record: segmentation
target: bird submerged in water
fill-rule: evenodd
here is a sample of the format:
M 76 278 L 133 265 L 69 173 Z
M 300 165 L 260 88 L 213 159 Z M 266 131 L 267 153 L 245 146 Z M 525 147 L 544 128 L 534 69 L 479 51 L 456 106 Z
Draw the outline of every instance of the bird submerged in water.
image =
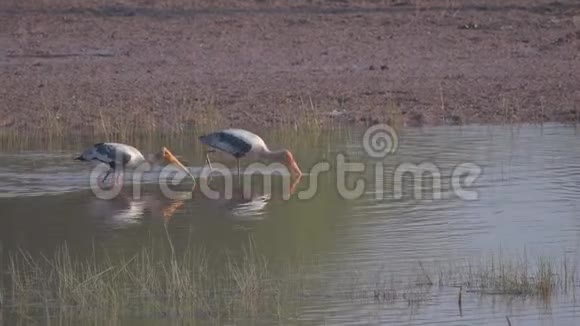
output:
M 281 163 L 288 167 L 291 174 L 301 178 L 302 174 L 292 154 L 289 150 L 285 149 L 275 151 L 271 151 L 261 137 L 249 131 L 242 129 L 226 129 L 199 137 L 200 141 L 206 145 L 227 153 L 233 156 L 237 160 L 238 176 L 240 173 L 240 158 L 257 159 L 263 159 Z M 207 161 L 210 163 L 208 157 Z
M 104 183 L 111 173 L 128 168 L 133 169 L 144 163 L 148 163 L 152 165 L 157 165 L 174 164 L 180 168 L 192 178 L 195 184 L 195 178 L 187 169 L 166 147 L 162 147 L 160 151 L 155 154 L 149 155 L 147 160 L 141 152 L 134 147 L 129 145 L 117 143 L 98 143 L 87 149 L 79 156 L 74 160 L 85 161 L 94 161 L 106 164 L 110 167 L 102 181 Z M 119 177 L 118 175 L 117 182 Z

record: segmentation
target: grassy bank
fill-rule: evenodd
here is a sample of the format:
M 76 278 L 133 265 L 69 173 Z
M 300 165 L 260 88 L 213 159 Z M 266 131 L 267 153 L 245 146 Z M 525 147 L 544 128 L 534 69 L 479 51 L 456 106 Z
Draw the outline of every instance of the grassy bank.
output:
M 290 282 L 290 277 L 284 277 L 284 284 L 273 277 L 266 261 L 257 253 L 251 244 L 240 259 L 225 255 L 223 273 L 216 274 L 208 268 L 213 263 L 205 251 L 192 249 L 177 256 L 171 249 L 160 253 L 149 247 L 133 255 L 113 258 L 108 255 L 99 258 L 95 256 L 85 259 L 75 259 L 66 246 L 51 256 L 34 257 L 24 251 L 12 256 L 7 267 L 7 275 L 2 290 L 3 308 L 21 319 L 38 318 L 49 320 L 62 315 L 71 314 L 71 318 L 96 319 L 104 316 L 113 320 L 120 316 L 148 316 L 152 318 L 183 318 L 219 321 L 241 318 L 253 318 L 259 314 L 264 318 L 279 319 L 286 317 L 282 308 L 289 305 L 282 300 L 293 295 L 288 291 L 298 291 L 297 284 Z
M 153 113 L 156 109 L 141 106 L 112 108 L 104 110 L 76 103 L 70 103 L 70 107 L 62 110 L 78 111 L 82 116 L 92 116 L 82 125 L 76 125 L 68 118 L 49 108 L 59 106 L 53 101 L 45 105 L 46 109 L 38 113 L 41 117 L 34 128 L 0 128 L 0 147 L 9 149 L 16 148 L 24 148 L 41 144 L 51 145 L 66 142 L 112 141 L 137 144 L 155 141 L 167 141 L 186 138 L 191 139 L 202 134 L 224 128 L 235 127 L 248 128 L 259 132 L 264 127 L 258 122 L 254 124 L 232 125 L 230 121 L 220 113 L 219 105 L 211 98 L 202 100 L 186 96 L 175 95 L 166 105 L 163 114 Z M 281 115 L 280 120 L 276 122 L 275 132 L 281 136 L 288 136 L 307 133 L 318 133 L 323 129 L 335 129 L 345 125 L 339 121 L 322 123 L 325 118 L 324 109 L 313 103 L 311 99 L 305 98 L 295 102 L 289 102 L 282 112 L 293 112 L 293 114 Z M 391 106 L 384 110 L 394 110 Z
M 355 278 L 347 276 L 342 281 L 332 280 L 341 288 L 324 294 L 325 280 L 308 280 L 295 264 L 272 265 L 250 241 L 241 255 L 211 254 L 201 249 L 188 249 L 177 255 L 170 242 L 167 250 L 146 247 L 133 255 L 100 255 L 93 253 L 92 257 L 76 258 L 66 246 L 50 256 L 36 255 L 21 251 L 12 255 L 5 269 L 4 278 L 0 292 L 1 311 L 18 320 L 103 320 L 112 321 L 122 317 L 210 320 L 216 322 L 259 319 L 279 322 L 298 318 L 300 302 L 306 300 L 363 300 L 377 303 L 417 305 L 429 300 L 437 289 L 458 288 L 458 306 L 466 295 L 494 295 L 514 297 L 532 297 L 547 302 L 555 295 L 575 294 L 577 274 L 576 263 L 568 259 L 529 258 L 525 255 L 493 255 L 482 259 L 442 267 L 418 262 L 416 273 L 410 276 L 379 272 Z

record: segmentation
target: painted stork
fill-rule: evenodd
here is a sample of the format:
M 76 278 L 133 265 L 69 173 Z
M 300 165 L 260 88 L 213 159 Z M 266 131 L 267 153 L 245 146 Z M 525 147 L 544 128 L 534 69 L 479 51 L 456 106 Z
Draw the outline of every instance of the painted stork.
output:
M 271 151 L 261 137 L 249 131 L 241 129 L 226 129 L 198 137 L 203 144 L 227 153 L 233 156 L 237 161 L 238 175 L 240 175 L 240 158 L 257 159 L 262 159 L 281 163 L 287 166 L 291 174 L 301 178 L 302 174 L 292 154 L 289 150 L 285 149 L 275 151 Z M 211 165 L 206 153 L 207 162 Z
M 139 150 L 129 145 L 117 143 L 98 143 L 87 149 L 79 156 L 74 160 L 85 161 L 94 161 L 103 163 L 109 165 L 110 167 L 102 181 L 104 183 L 110 174 L 126 168 L 132 169 L 137 167 L 141 164 L 146 162 L 152 165 L 174 164 L 180 168 L 190 176 L 195 184 L 195 178 L 187 169 L 167 148 L 163 147 L 158 153 L 149 155 L 147 160 Z

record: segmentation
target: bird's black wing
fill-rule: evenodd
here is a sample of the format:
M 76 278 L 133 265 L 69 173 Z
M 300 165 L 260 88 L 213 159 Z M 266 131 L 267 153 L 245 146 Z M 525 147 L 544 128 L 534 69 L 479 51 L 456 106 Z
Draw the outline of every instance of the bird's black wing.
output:
M 131 157 L 130 154 L 123 151 L 111 144 L 103 143 L 94 144 L 94 148 L 96 152 L 96 159 L 104 163 L 109 164 L 113 164 L 117 163 L 126 164 L 130 161 Z
M 250 143 L 241 138 L 226 132 L 218 132 L 210 134 L 199 137 L 200 141 L 205 144 L 212 147 L 228 153 L 232 155 L 237 158 L 241 157 L 251 150 L 252 146 Z

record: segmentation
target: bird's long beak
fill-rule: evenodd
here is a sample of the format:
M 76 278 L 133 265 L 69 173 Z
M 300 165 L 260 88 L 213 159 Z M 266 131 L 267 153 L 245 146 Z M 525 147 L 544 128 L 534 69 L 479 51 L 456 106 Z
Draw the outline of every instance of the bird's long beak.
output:
M 195 183 L 195 178 L 183 164 L 168 150 L 165 147 L 163 150 L 163 156 L 166 161 L 179 167 L 192 178 Z
M 297 164 L 294 160 L 289 164 L 290 173 L 298 177 L 301 177 L 302 175 L 302 173 Z
M 301 175 L 298 175 L 295 180 L 290 187 L 290 194 L 294 194 L 295 190 L 296 190 L 296 186 L 297 186 L 302 177 Z
M 76 157 L 72 160 L 84 161 L 83 157 L 81 156 L 77 156 L 79 157 Z

